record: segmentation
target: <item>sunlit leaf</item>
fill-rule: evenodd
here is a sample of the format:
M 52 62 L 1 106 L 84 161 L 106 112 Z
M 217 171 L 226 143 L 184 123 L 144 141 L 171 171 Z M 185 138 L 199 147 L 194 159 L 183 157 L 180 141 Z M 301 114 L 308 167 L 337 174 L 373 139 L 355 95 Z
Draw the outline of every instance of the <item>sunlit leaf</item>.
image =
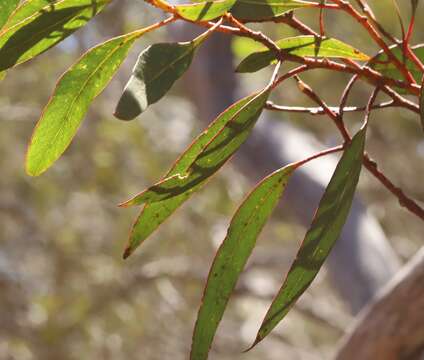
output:
M 226 236 L 216 255 L 210 270 L 201 305 L 194 330 L 191 356 L 191 360 L 202 360 L 206 359 L 217 328 L 240 274 L 244 267 L 256 243 L 257 238 L 281 197 L 289 179 L 295 167 L 290 165 L 275 172 L 261 181 L 243 202 L 235 214 L 232 220 Z
M 385 76 L 391 78 L 399 80 L 404 80 L 404 76 L 400 72 L 396 66 L 390 61 L 385 53 L 382 53 L 377 56 L 372 61 L 371 67 L 376 70 L 380 72 Z M 396 57 L 403 63 L 404 63 L 409 71 L 417 82 L 417 83 L 421 83 L 422 73 L 413 62 L 409 59 L 405 59 L 402 48 L 396 45 L 391 47 L 391 50 Z M 421 45 L 413 46 L 412 50 L 421 62 L 424 62 L 424 44 L 419 44 Z M 405 89 L 395 87 L 397 91 L 401 93 L 405 93 Z
M 234 4 L 236 0 L 216 0 L 212 1 L 209 1 L 190 4 L 179 5 L 175 7 L 177 13 L 183 18 L 192 21 L 207 21 L 212 20 L 221 16 L 228 12 Z
M 285 53 L 302 57 L 333 58 L 348 58 L 354 60 L 366 61 L 370 59 L 368 56 L 351 46 L 333 38 L 328 38 L 320 39 L 313 36 L 298 36 L 296 37 L 287 38 L 277 41 L 276 43 L 280 49 L 284 50 Z M 263 47 L 263 51 L 253 53 L 246 57 L 239 65 L 236 70 L 238 72 L 255 72 L 267 66 L 276 61 L 275 53 Z
M 209 142 L 198 156 L 194 160 L 186 172 L 178 173 L 163 180 L 152 186 L 122 205 L 129 206 L 155 202 L 175 197 L 193 189 L 198 185 L 202 183 L 220 169 L 233 154 L 242 145 L 249 135 L 257 120 L 268 98 L 270 90 L 266 88 L 258 94 L 246 104 L 231 118 L 214 138 Z
M 161 43 L 150 46 L 141 53 L 133 70 L 133 74 L 127 84 L 115 110 L 115 116 L 120 119 L 125 120 L 129 120 L 133 119 L 140 114 L 150 105 L 158 101 L 167 93 L 174 83 L 177 80 L 184 74 L 191 64 L 195 51 L 206 37 L 202 35 L 193 41 L 177 43 Z
M 47 0 L 30 0 L 23 3 L 13 14 L 0 33 L 0 71 L 4 70 L 29 60 L 47 50 L 61 41 L 83 26 L 104 8 L 111 0 L 59 0 L 55 1 Z
M 283 285 L 274 300 L 265 317 L 252 347 L 265 338 L 271 331 L 285 316 L 297 300 L 309 286 L 319 271 L 341 232 L 349 212 L 361 170 L 366 131 L 364 126 L 354 137 L 351 143 L 345 150 L 325 191 L 311 225 L 285 280 Z
M 128 257 L 144 240 L 180 206 L 196 191 L 205 183 L 201 183 L 185 192 L 177 196 L 157 202 L 146 204 L 140 214 L 134 225 L 130 236 L 129 243 L 125 252 L 124 257 Z M 233 118 L 242 109 L 256 96 L 252 95 L 241 100 L 230 107 L 217 117 L 205 131 L 198 136 L 175 163 L 163 179 L 171 177 L 177 174 L 186 173 L 195 160 L 202 152 L 205 148 L 223 129 Z M 122 206 L 130 206 L 132 202 L 122 204 Z
M 0 30 L 7 21 L 9 17 L 16 8 L 18 5 L 20 0 L 1 0 L 0 3 Z
M 296 9 L 314 6 L 314 4 L 310 2 L 298 0 L 237 0 L 231 10 L 231 14 L 238 19 L 247 21 L 264 20 L 272 18 L 283 14 L 289 11 L 296 10 Z
M 93 48 L 81 57 L 79 61 L 70 68 L 61 78 L 33 133 L 27 154 L 26 167 L 28 174 L 35 176 L 41 174 L 56 161 L 67 148 L 79 127 L 93 99 L 100 94 L 107 85 L 127 55 L 135 40 L 143 34 L 144 30 L 140 30 L 135 32 L 114 38 Z

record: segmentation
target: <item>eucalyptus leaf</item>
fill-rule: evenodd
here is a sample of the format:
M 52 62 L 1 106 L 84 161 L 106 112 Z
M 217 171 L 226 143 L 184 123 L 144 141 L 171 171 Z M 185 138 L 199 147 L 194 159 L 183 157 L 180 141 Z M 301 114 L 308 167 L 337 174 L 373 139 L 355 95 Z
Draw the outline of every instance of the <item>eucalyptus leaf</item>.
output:
M 9 17 L 16 8 L 18 5 L 20 0 L 1 0 L 0 3 L 0 31 L 9 18 Z
M 232 7 L 236 0 L 215 0 L 213 1 L 209 1 L 190 4 L 178 5 L 175 8 L 176 12 L 183 18 L 187 20 L 194 21 L 207 21 L 212 20 L 221 16 L 228 12 Z
M 61 77 L 49 102 L 44 110 L 32 136 L 27 153 L 26 164 L 27 174 L 34 176 L 40 175 L 58 159 L 70 144 L 86 113 L 90 104 L 105 88 L 126 57 L 135 40 L 148 30 L 140 30 L 135 32 L 116 37 L 91 49 L 85 54 Z
M 242 144 L 247 139 L 257 120 L 268 98 L 270 91 L 268 86 L 254 97 L 234 115 L 197 156 L 186 172 L 180 172 L 161 181 L 142 192 L 122 205 L 126 206 L 157 202 L 163 200 L 172 198 L 191 191 L 201 184 L 219 170 Z
M 301 57 L 332 58 L 348 58 L 353 60 L 368 61 L 369 57 L 355 48 L 339 40 L 332 38 L 326 38 L 322 39 L 307 35 L 281 39 L 275 43 L 284 53 Z M 235 71 L 242 73 L 251 72 L 255 72 L 264 68 L 276 61 L 276 55 L 270 50 L 263 46 L 263 51 L 255 52 L 246 57 L 237 67 Z
M 231 14 L 238 19 L 246 21 L 266 20 L 300 8 L 305 8 L 315 6 L 315 4 L 310 2 L 298 0 L 237 0 L 231 10 Z
M 404 80 L 404 77 L 393 63 L 389 61 L 387 55 L 382 52 L 372 60 L 371 67 L 381 73 L 385 76 L 391 78 L 399 80 Z M 405 59 L 402 48 L 396 45 L 390 47 L 392 52 L 400 61 L 406 65 L 406 67 L 410 72 L 416 81 L 417 83 L 421 83 L 422 73 L 413 62 L 409 59 Z M 424 63 L 424 44 L 420 44 L 413 47 L 412 46 L 412 50 L 419 60 Z M 405 93 L 405 89 L 395 87 L 396 91 L 403 94 Z
M 101 11 L 112 0 L 59 0 L 55 1 L 41 0 L 28 0 L 21 5 L 13 14 L 0 33 L 0 71 L 4 70 L 27 61 L 44 52 L 69 36 L 84 25 Z
M 261 181 L 243 202 L 233 217 L 226 236 L 216 255 L 209 273 L 194 331 L 191 352 L 191 360 L 203 360 L 207 359 L 210 347 L 217 329 L 218 325 L 221 320 L 230 297 L 234 289 L 238 279 L 256 243 L 256 240 L 282 195 L 295 166 L 289 165 L 273 173 Z
M 325 191 L 310 227 L 282 286 L 267 313 L 251 348 L 265 338 L 272 330 L 286 315 L 297 300 L 310 285 L 316 276 L 339 236 L 349 213 L 353 198 L 361 171 L 366 132 L 366 127 L 363 127 L 354 137 L 351 142 L 345 150 Z

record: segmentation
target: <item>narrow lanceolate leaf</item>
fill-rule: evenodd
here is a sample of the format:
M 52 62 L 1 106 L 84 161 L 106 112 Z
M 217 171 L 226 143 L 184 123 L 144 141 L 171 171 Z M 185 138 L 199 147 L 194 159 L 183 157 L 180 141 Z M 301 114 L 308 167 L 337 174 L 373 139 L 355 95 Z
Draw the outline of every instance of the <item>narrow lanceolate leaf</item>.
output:
M 348 58 L 354 60 L 366 61 L 370 59 L 368 56 L 351 46 L 339 40 L 332 38 L 328 38 L 320 39 L 313 36 L 298 36 L 296 37 L 286 38 L 276 42 L 277 45 L 284 53 L 301 57 L 332 58 Z M 269 65 L 276 60 L 275 54 L 264 47 L 263 51 L 255 52 L 246 57 L 239 65 L 236 70 L 238 72 L 255 72 Z
M 7 21 L 9 17 L 16 8 L 18 5 L 20 0 L 1 0 L 0 3 L 0 30 Z
M 57 160 L 69 145 L 80 125 L 86 113 L 91 102 L 103 91 L 125 58 L 134 42 L 144 31 L 140 30 L 110 40 L 95 47 L 82 56 L 79 61 L 70 68 L 61 78 L 33 133 L 27 154 L 26 167 L 28 174 L 35 176 L 41 174 Z
M 186 172 L 180 172 L 161 181 L 139 194 L 124 204 L 125 206 L 134 205 L 139 205 L 143 203 L 150 203 L 172 198 L 187 192 L 191 190 L 202 183 L 218 171 L 243 143 L 247 139 L 259 116 L 268 98 L 270 91 L 268 87 L 260 92 L 241 108 L 225 125 L 194 160 Z
M 179 5 L 175 7 L 176 12 L 183 18 L 192 21 L 207 21 L 212 20 L 221 16 L 228 12 L 234 4 L 236 0 L 216 0 L 212 1 L 209 1 L 190 4 Z
M 128 257 L 141 243 L 180 206 L 196 191 L 199 190 L 202 184 L 200 184 L 188 191 L 180 195 L 154 203 L 146 204 L 141 212 L 134 225 L 130 236 L 129 243 L 125 252 L 124 257 Z M 197 137 L 194 141 L 185 151 L 168 172 L 164 178 L 170 177 L 174 175 L 187 172 L 190 166 L 208 144 L 226 125 L 231 119 L 253 99 L 254 94 L 241 100 L 230 107 L 215 119 L 207 129 Z
M 162 43 L 151 45 L 141 53 L 133 70 L 133 74 L 127 84 L 115 110 L 115 116 L 120 119 L 125 120 L 131 120 L 140 114 L 150 105 L 158 101 L 167 93 L 174 83 L 177 80 L 184 74 L 191 64 L 195 51 L 206 37 L 206 33 L 190 42 L 172 43 Z
M 421 123 L 424 130 L 424 77 L 423 77 L 420 94 L 420 113 Z
M 296 9 L 314 6 L 314 4 L 310 2 L 298 0 L 237 0 L 230 13 L 235 17 L 241 20 L 248 21 L 263 20 L 270 19 Z
M 385 53 L 381 53 L 372 60 L 371 67 L 376 70 L 382 73 L 384 76 L 399 80 L 404 80 L 403 76 L 394 64 L 390 61 Z M 390 47 L 394 55 L 403 63 L 404 63 L 418 84 L 421 82 L 422 74 L 421 70 L 409 59 L 405 59 L 404 57 L 402 48 L 396 45 Z M 424 44 L 413 46 L 412 50 L 419 60 L 424 63 Z M 405 93 L 405 89 L 395 87 L 396 91 L 401 93 Z
M 291 174 L 296 167 L 290 165 L 275 172 L 260 182 L 244 201 L 233 217 L 227 235 L 217 253 L 210 270 L 201 306 L 198 315 L 194 331 L 191 355 L 191 360 L 207 360 L 209 350 L 219 323 L 222 317 L 231 294 L 244 267 L 256 243 L 257 238 L 281 197 Z
M 285 316 L 296 301 L 309 286 L 319 271 L 341 232 L 349 212 L 361 170 L 365 139 L 366 126 L 356 134 L 351 143 L 345 150 L 339 162 L 327 188 L 321 200 L 315 216 L 296 257 L 280 290 L 273 302 L 265 317 L 252 347 L 266 337 L 271 331 Z
M 102 10 L 111 0 L 28 0 L 21 5 L 13 14 L 0 33 L 0 71 L 1 71 L 27 61 L 52 47 L 86 24 L 92 18 Z

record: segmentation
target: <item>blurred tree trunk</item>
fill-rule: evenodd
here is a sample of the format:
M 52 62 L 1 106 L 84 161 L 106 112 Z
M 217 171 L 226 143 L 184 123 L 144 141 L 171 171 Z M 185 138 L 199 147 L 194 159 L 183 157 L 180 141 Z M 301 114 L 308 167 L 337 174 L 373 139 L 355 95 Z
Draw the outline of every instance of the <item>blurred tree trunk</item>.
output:
M 342 342 L 343 344 L 336 358 L 338 360 L 375 360 L 379 359 L 390 360 L 424 360 L 424 247 L 420 252 L 407 264 L 395 276 L 381 291 L 378 295 L 359 315 L 351 331 Z
M 399 267 L 399 261 L 375 218 L 367 212 L 360 200 L 356 196 L 350 215 L 339 240 L 326 264 L 334 285 L 353 313 L 357 313 L 395 273 Z M 237 99 L 237 81 L 234 73 L 230 37 L 220 34 L 214 34 L 202 47 L 197 54 L 188 74 L 183 79 L 187 91 L 197 108 L 200 120 L 206 125 L 218 114 Z M 273 122 L 271 112 L 264 112 L 251 137 L 234 159 L 235 166 L 249 179 L 254 182 L 287 163 L 300 159 L 323 148 L 315 138 L 278 119 Z M 294 211 L 299 221 L 308 226 L 336 163 L 336 157 L 327 157 L 295 172 L 286 192 L 284 203 L 290 204 L 290 209 Z M 194 28 L 185 24 L 181 26 L 174 26 L 170 34 L 173 40 L 186 41 L 194 36 Z M 277 212 L 277 216 L 281 216 L 284 211 L 282 206 Z

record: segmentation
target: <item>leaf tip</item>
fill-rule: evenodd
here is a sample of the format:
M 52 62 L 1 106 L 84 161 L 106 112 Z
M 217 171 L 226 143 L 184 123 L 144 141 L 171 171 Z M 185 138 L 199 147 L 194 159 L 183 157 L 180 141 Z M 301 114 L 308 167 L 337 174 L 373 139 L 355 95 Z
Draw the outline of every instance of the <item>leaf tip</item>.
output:
M 123 260 L 125 260 L 132 254 L 133 250 L 131 246 L 129 246 L 124 250 L 123 257 L 122 255 Z

